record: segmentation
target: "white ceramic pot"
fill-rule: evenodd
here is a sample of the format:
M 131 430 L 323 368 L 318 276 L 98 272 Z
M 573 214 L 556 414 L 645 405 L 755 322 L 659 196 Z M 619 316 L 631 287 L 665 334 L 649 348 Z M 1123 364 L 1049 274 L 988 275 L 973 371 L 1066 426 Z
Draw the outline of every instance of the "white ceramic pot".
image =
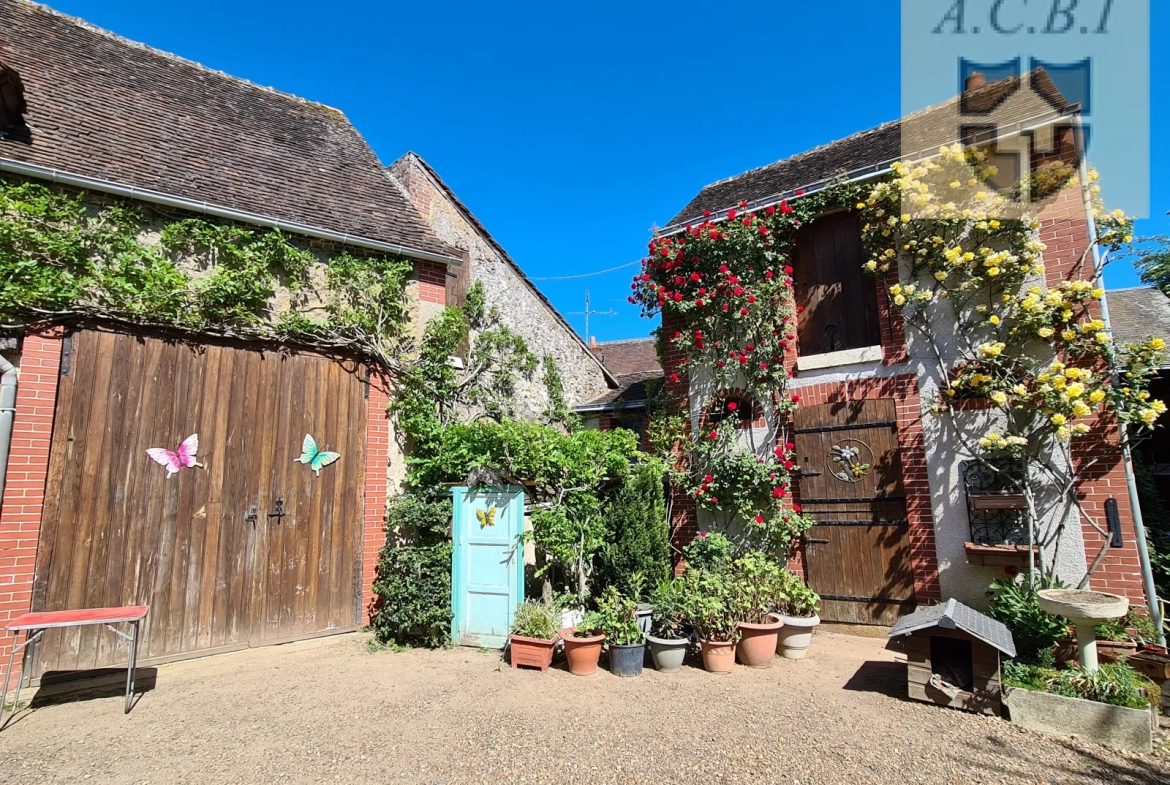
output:
M 780 616 L 783 624 L 779 631 L 777 651 L 782 657 L 790 659 L 801 659 L 805 657 L 807 650 L 811 643 L 813 630 L 819 625 L 820 619 L 817 614 L 810 617 L 802 617 Z

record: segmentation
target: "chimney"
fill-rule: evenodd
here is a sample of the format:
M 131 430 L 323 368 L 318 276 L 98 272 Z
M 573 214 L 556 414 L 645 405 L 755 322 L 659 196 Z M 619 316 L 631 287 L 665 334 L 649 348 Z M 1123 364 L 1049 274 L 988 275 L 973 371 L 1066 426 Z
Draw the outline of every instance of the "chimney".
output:
M 976 90 L 987 85 L 987 79 L 983 73 L 978 71 L 970 74 L 967 78 L 965 84 L 965 90 L 968 91 Z
M 589 346 L 594 349 L 597 345 L 597 343 L 595 337 L 591 336 L 590 335 L 589 342 Z

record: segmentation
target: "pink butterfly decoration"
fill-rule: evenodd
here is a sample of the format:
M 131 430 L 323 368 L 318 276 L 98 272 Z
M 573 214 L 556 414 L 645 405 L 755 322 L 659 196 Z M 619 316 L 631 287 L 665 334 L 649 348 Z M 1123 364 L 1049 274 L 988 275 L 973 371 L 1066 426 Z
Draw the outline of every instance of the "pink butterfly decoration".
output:
M 198 447 L 198 434 L 192 434 L 183 441 L 176 450 L 169 450 L 162 448 L 150 448 L 145 451 L 149 457 L 157 463 L 167 468 L 167 478 L 176 473 L 183 467 L 204 466 L 195 460 Z

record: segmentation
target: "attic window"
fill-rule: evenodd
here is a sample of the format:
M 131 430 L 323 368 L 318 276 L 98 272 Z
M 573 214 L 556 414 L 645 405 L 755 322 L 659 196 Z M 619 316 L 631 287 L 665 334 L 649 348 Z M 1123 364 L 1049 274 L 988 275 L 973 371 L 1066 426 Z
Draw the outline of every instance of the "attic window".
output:
M 28 140 L 29 132 L 23 116 L 27 109 L 22 82 L 18 73 L 0 60 L 0 138 Z

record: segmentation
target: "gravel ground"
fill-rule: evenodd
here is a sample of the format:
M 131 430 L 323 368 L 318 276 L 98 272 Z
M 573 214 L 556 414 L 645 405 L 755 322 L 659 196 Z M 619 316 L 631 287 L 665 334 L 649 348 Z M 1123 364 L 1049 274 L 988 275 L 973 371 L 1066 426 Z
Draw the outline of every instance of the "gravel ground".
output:
M 502 666 L 497 653 L 469 650 L 368 653 L 363 636 L 353 635 L 183 662 L 158 669 L 157 685 L 124 717 L 119 695 L 42 705 L 17 717 L 0 736 L 4 783 L 489 783 L 683 783 L 781 783 L 805 785 L 936 783 L 1161 784 L 1170 783 L 1170 754 L 1133 755 L 1082 742 L 1033 734 L 1000 720 L 904 701 L 904 669 L 878 640 L 829 633 L 817 635 L 808 660 L 778 661 L 768 670 L 737 669 L 731 676 L 713 676 L 692 667 L 672 676 L 650 671 L 635 679 L 619 679 L 604 671 L 582 679 L 555 667 L 546 674 Z

